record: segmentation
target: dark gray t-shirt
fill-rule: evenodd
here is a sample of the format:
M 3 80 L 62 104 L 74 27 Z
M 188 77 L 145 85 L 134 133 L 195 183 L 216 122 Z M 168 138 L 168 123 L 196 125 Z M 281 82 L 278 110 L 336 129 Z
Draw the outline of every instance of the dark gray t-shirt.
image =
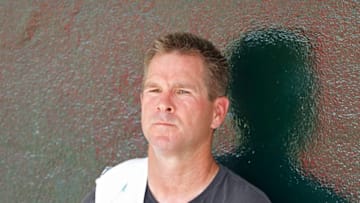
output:
M 220 165 L 220 169 L 218 173 L 210 184 L 200 195 L 193 199 L 190 203 L 253 203 L 269 203 L 270 201 L 264 193 L 254 186 L 222 165 Z M 149 188 L 147 186 L 145 196 L 144 203 L 158 203 L 152 194 Z

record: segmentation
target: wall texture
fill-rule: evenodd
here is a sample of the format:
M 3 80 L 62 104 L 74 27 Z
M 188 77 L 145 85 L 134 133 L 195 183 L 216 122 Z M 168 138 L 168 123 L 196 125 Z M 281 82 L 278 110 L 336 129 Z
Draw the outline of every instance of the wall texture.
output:
M 143 53 L 154 38 L 161 34 L 174 31 L 189 31 L 210 39 L 222 50 L 231 50 L 232 45 L 252 31 L 280 27 L 286 30 L 301 30 L 301 35 L 308 40 L 314 59 L 312 80 L 317 87 L 316 95 L 312 96 L 314 100 L 313 113 L 302 115 L 305 123 L 311 116 L 312 130 L 305 129 L 296 132 L 310 138 L 300 147 L 292 145 L 291 140 L 284 140 L 283 144 L 297 153 L 287 153 L 292 172 L 286 174 L 296 178 L 278 182 L 259 179 L 241 169 L 246 156 L 246 137 L 254 134 L 246 134 L 239 125 L 236 108 L 230 113 L 226 122 L 215 137 L 214 152 L 220 161 L 235 160 L 238 165 L 229 166 L 248 179 L 252 180 L 269 195 L 275 203 L 296 199 L 296 193 L 312 194 L 315 200 L 360 202 L 360 41 L 359 2 L 355 0 L 303 1 L 186 1 L 154 1 L 150 0 L 136 1 L 86 1 L 82 0 L 66 1 L 20 1 L 2 0 L 0 6 L 0 174 L 0 202 L 78 202 L 94 185 L 94 180 L 106 165 L 112 165 L 129 158 L 146 155 L 146 143 L 142 135 L 139 119 L 139 99 Z M 281 184 L 288 185 L 289 193 L 281 193 Z

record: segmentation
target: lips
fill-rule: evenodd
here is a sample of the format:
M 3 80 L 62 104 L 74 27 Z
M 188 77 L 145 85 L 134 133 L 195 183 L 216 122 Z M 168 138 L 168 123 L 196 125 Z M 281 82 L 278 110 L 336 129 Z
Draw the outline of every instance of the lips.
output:
M 175 124 L 173 123 L 168 122 L 158 121 L 159 122 L 154 122 L 153 125 L 170 126 L 175 126 Z
M 151 120 L 151 122 L 153 125 L 168 126 L 176 126 L 177 120 L 175 116 L 167 114 L 156 114 L 155 116 L 154 114 Z

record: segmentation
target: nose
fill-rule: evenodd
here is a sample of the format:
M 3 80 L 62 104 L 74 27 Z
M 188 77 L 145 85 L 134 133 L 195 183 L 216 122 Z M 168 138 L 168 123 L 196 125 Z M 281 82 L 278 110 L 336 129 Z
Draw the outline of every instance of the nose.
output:
M 157 106 L 157 110 L 162 112 L 173 113 L 174 111 L 174 106 L 172 100 L 171 94 L 163 92 L 160 96 L 159 101 Z

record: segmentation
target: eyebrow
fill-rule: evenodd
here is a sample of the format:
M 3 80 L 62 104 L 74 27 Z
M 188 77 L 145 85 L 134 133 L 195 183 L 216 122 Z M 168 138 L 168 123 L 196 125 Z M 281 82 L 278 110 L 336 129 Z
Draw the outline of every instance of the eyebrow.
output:
M 159 86 L 156 82 L 150 81 L 151 82 L 145 81 L 144 84 L 144 88 L 153 87 L 158 87 Z
M 188 89 L 197 90 L 196 86 L 194 85 L 192 85 L 187 83 L 183 83 L 179 82 L 181 83 L 175 83 L 174 87 L 177 88 L 183 88 Z
M 184 88 L 193 90 L 197 91 L 199 89 L 196 86 L 185 82 L 177 82 L 172 86 L 175 88 Z M 156 82 L 154 81 L 145 81 L 144 86 L 144 88 L 148 88 L 157 87 L 161 86 Z

